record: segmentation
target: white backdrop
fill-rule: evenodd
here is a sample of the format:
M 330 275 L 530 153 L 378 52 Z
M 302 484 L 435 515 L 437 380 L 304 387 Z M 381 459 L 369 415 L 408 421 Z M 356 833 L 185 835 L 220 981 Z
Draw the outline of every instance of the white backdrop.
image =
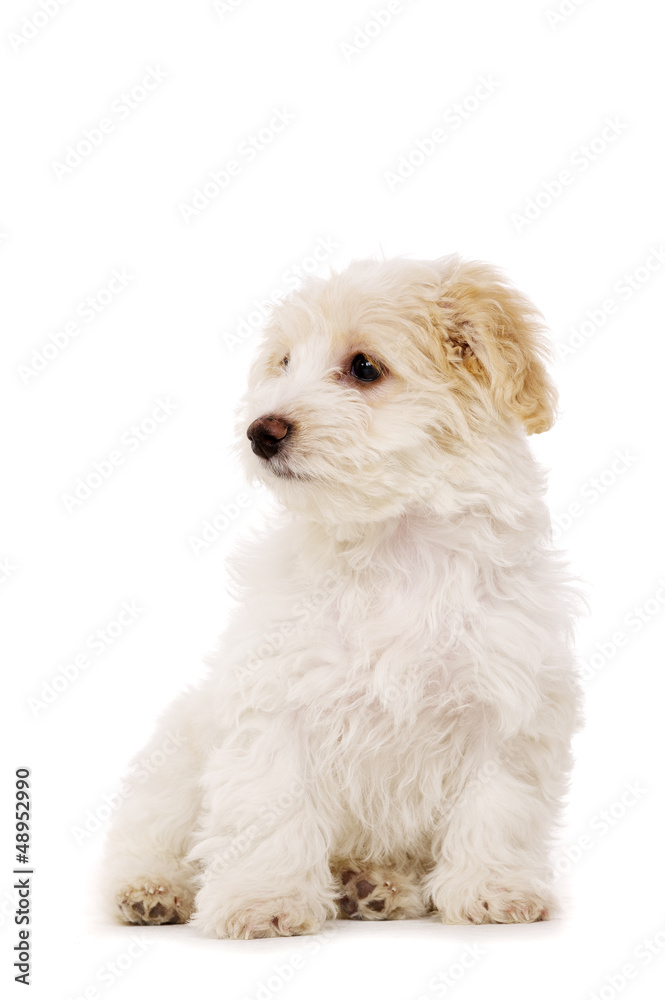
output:
M 3 321 L 0 600 L 6 683 L 0 895 L 2 977 L 14 975 L 13 792 L 15 768 L 32 768 L 33 998 L 192 996 L 230 1000 L 356 996 L 433 1000 L 438 997 L 654 998 L 665 978 L 661 675 L 665 570 L 662 523 L 662 302 L 665 255 L 663 205 L 662 30 L 649 0 L 514 0 L 333 2 L 224 0 L 5 0 L 0 14 L 2 42 L 0 265 Z M 575 744 L 578 762 L 556 863 L 569 900 L 563 919 L 535 926 L 462 928 L 423 922 L 333 925 L 319 938 L 226 943 L 200 939 L 187 927 L 130 929 L 103 925 L 90 882 L 123 769 L 173 695 L 202 674 L 201 658 L 223 626 L 226 610 L 224 557 L 264 501 L 239 478 L 232 456 L 233 416 L 268 296 L 287 292 L 301 274 L 376 253 L 437 257 L 454 251 L 498 264 L 540 306 L 553 333 L 562 416 L 555 429 L 532 445 L 551 473 L 550 499 L 559 537 L 589 592 L 591 611 L 578 630 L 587 692 L 587 727 Z

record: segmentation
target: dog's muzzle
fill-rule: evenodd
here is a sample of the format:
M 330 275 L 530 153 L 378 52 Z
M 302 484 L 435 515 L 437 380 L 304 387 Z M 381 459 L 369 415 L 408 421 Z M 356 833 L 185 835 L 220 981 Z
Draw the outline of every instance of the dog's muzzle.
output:
M 276 456 L 291 430 L 291 425 L 279 417 L 265 416 L 252 421 L 247 431 L 247 436 L 251 443 L 252 452 L 266 460 Z

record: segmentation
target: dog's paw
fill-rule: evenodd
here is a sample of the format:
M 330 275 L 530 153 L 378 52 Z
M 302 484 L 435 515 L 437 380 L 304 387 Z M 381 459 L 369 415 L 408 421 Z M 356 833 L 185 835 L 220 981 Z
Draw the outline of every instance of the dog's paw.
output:
M 532 923 L 549 919 L 555 911 L 556 905 L 554 899 L 545 888 L 514 887 L 485 885 L 467 893 L 459 894 L 438 903 L 437 908 L 443 921 L 448 924 L 519 923 Z
M 124 886 L 116 895 L 116 900 L 122 918 L 126 923 L 147 925 L 187 923 L 193 909 L 194 893 L 184 885 L 175 886 L 167 881 L 163 882 L 145 879 Z
M 348 919 L 380 920 L 409 918 L 423 915 L 426 910 L 416 886 L 413 881 L 405 878 L 394 872 L 378 867 L 357 866 L 343 870 L 338 875 L 341 886 L 336 900 L 340 917 Z
M 311 908 L 302 901 L 292 897 L 282 897 L 275 899 L 250 903 L 239 909 L 223 908 L 210 913 L 200 910 L 195 917 L 196 924 L 204 934 L 220 938 L 241 939 L 255 939 L 277 937 L 298 936 L 320 932 L 327 915 L 324 907 Z

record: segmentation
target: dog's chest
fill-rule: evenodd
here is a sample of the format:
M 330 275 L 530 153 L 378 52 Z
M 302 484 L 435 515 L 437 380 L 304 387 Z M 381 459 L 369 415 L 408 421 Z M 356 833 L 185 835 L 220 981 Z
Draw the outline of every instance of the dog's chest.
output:
M 371 837 L 374 853 L 379 848 L 387 853 L 395 843 L 414 848 L 425 831 L 431 830 L 439 815 L 442 802 L 452 802 L 456 796 L 461 772 L 460 756 L 465 750 L 462 730 L 451 716 L 446 720 L 437 710 L 425 709 L 408 720 L 396 718 L 389 709 L 382 709 L 375 704 L 358 703 L 344 715 L 331 713 L 329 723 L 336 727 L 336 743 L 332 746 L 323 729 L 311 733 L 310 757 L 318 762 L 317 773 L 327 775 L 324 785 L 334 813 L 339 818 L 346 836 L 354 837 L 362 830 L 362 840 Z
M 343 704 L 374 703 L 404 719 L 427 705 L 446 701 L 447 693 L 464 660 L 465 639 L 478 602 L 477 573 L 469 560 L 418 534 L 390 539 L 375 557 L 359 567 L 338 559 L 318 559 L 308 550 L 285 571 L 277 563 L 265 568 L 244 609 L 241 650 L 232 660 L 249 661 L 242 673 L 250 686 L 272 687 L 276 702 L 298 703 L 310 712 L 335 711 Z
M 314 615 L 309 640 L 317 643 L 324 635 L 340 659 L 340 668 L 348 678 L 364 679 L 379 698 L 408 697 L 410 687 L 421 701 L 426 686 L 451 678 L 458 665 L 468 628 L 479 601 L 476 573 L 456 555 L 414 547 L 398 550 L 393 557 L 350 576 L 337 575 L 330 601 L 322 605 L 318 619 Z M 389 691 L 397 686 L 399 693 Z

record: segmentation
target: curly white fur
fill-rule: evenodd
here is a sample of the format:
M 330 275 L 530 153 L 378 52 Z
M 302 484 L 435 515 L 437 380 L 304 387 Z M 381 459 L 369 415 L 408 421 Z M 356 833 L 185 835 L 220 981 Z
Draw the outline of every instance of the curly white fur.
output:
M 104 868 L 108 901 L 124 921 L 158 923 L 192 918 L 204 934 L 238 938 L 316 932 L 328 916 L 411 917 L 434 911 L 447 923 L 529 921 L 546 918 L 553 909 L 548 848 L 570 768 L 570 737 L 578 723 L 578 693 L 570 634 L 576 599 L 560 560 L 551 549 L 542 475 L 531 456 L 524 432 L 545 430 L 553 421 L 554 393 L 543 366 L 543 336 L 534 308 L 492 268 L 451 258 L 433 262 L 399 260 L 358 262 L 326 283 L 314 278 L 275 311 L 253 370 L 238 437 L 247 472 L 272 488 L 281 506 L 272 523 L 234 558 L 238 608 L 202 686 L 181 696 L 164 717 L 147 752 L 158 750 L 166 732 L 179 732 L 184 744 L 125 801 L 109 837 Z M 253 454 L 244 433 L 251 421 L 270 415 L 290 429 L 273 458 Z M 351 368 L 360 353 L 382 371 L 376 382 L 359 382 Z

